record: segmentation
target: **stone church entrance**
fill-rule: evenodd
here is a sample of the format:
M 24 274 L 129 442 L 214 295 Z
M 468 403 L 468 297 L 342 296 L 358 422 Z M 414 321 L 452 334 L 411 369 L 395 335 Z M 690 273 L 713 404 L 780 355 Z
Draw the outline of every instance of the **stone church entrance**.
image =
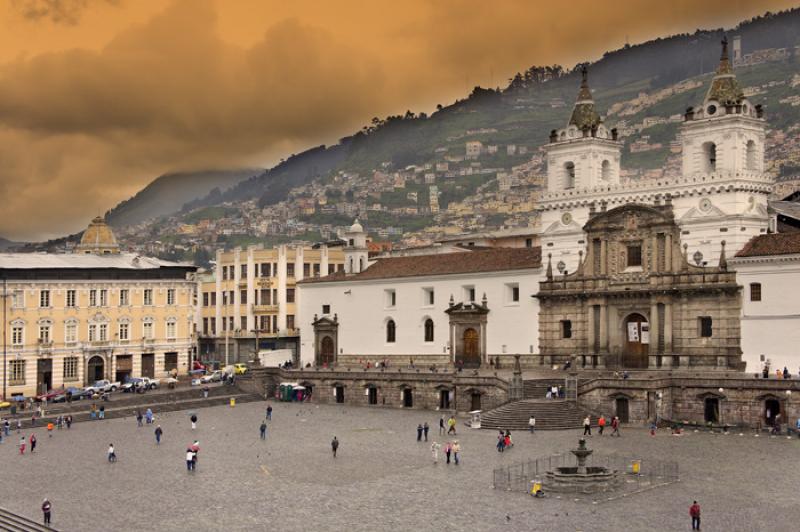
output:
M 463 359 L 464 365 L 468 367 L 480 365 L 479 333 L 473 328 L 468 328 L 464 331 L 463 340 Z
M 648 360 L 650 337 L 649 324 L 644 316 L 638 313 L 632 313 L 624 320 L 623 327 L 623 336 L 624 340 L 623 344 L 622 365 L 628 368 L 648 368 Z
M 324 336 L 322 339 L 321 344 L 319 364 L 326 367 L 333 365 L 334 359 L 334 344 L 333 339 L 329 336 Z

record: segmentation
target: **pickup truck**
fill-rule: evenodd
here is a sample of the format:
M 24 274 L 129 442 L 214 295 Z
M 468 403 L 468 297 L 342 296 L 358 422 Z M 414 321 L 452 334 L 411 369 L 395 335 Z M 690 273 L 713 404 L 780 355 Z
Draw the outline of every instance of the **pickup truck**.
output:
M 130 392 L 134 391 L 141 392 L 148 390 L 156 389 L 159 385 L 158 381 L 147 377 L 142 377 L 140 378 L 129 378 L 122 386 L 122 390 L 126 392 Z
M 93 395 L 97 393 L 106 393 L 115 391 L 121 387 L 121 384 L 118 382 L 112 382 L 108 380 L 97 380 L 93 385 L 86 388 L 85 390 L 89 395 Z

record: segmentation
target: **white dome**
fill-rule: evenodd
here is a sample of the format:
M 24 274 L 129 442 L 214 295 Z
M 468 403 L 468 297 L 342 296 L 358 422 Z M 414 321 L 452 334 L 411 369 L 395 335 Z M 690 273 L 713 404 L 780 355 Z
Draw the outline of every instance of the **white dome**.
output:
M 358 232 L 364 232 L 363 228 L 358 219 L 356 219 L 353 225 L 350 227 L 349 232 L 353 233 Z

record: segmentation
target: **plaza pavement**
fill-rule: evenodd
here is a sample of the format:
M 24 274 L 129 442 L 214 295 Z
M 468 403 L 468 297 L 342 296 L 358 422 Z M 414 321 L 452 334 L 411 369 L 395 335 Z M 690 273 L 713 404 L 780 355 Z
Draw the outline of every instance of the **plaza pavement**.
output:
M 682 479 L 678 483 L 614 501 L 597 504 L 552 498 L 537 500 L 523 494 L 492 490 L 492 468 L 574 447 L 581 431 L 514 433 L 515 448 L 501 455 L 494 450 L 495 432 L 459 428 L 458 438 L 463 448 L 463 465 L 432 464 L 429 444 L 416 442 L 416 424 L 429 421 L 432 439 L 439 440 L 437 412 L 326 405 L 272 403 L 275 410 L 265 443 L 259 440 L 258 430 L 266 405 L 265 401 L 229 407 L 221 406 L 197 410 L 198 430 L 191 432 L 188 411 L 166 413 L 157 420 L 165 431 L 161 446 L 154 445 L 153 426 L 138 428 L 133 417 L 75 424 L 71 430 L 55 431 L 51 439 L 43 428 L 35 429 L 39 443 L 35 455 L 18 456 L 16 430 L 0 447 L 0 506 L 39 520 L 41 499 L 46 496 L 53 502 L 53 526 L 63 531 L 134 529 L 141 530 L 256 530 L 405 531 L 497 530 L 600 531 L 689 530 L 688 508 L 695 497 L 702 505 L 704 531 L 797 530 L 800 514 L 796 496 L 800 485 L 800 439 L 694 433 L 674 438 L 663 431 L 653 439 L 642 428 L 623 428 L 623 438 L 592 437 L 588 445 L 599 452 L 678 460 Z M 201 447 L 197 472 L 187 473 L 184 460 L 185 448 L 197 437 Z M 106 447 L 114 442 L 119 460 L 113 465 L 106 462 Z M 334 433 L 341 442 L 338 459 L 331 458 L 330 441 Z

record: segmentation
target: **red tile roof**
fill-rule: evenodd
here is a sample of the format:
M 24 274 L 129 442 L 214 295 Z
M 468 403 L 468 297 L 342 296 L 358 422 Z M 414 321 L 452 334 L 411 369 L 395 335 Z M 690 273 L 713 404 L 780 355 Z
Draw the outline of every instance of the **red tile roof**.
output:
M 789 233 L 778 233 L 759 235 L 752 238 L 736 255 L 736 257 L 750 257 L 779 255 L 796 254 L 800 254 L 800 232 L 791 232 Z
M 470 250 L 468 254 L 463 252 L 405 256 L 378 259 L 377 262 L 359 274 L 349 275 L 339 272 L 323 277 L 305 279 L 300 283 L 330 282 L 348 280 L 367 280 L 455 274 L 532 269 L 541 267 L 541 247 L 530 248 L 499 248 Z

